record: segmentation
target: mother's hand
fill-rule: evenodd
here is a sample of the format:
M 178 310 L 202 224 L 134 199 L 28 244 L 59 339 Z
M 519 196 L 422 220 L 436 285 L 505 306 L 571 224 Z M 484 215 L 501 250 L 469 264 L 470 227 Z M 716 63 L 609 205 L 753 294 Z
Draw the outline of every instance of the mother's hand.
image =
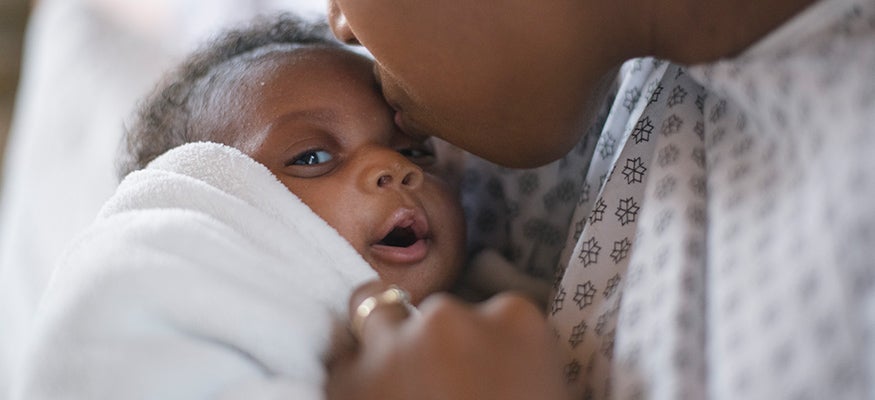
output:
M 404 308 L 391 305 L 376 307 L 363 323 L 358 348 L 337 357 L 331 365 L 327 393 L 329 399 L 455 399 L 569 399 L 563 380 L 554 342 L 544 317 L 532 303 L 520 296 L 504 294 L 478 305 L 470 306 L 445 295 L 434 295 L 421 302 L 419 315 L 408 317 Z M 386 289 L 386 284 L 371 282 L 359 288 L 351 298 L 352 310 L 365 299 Z

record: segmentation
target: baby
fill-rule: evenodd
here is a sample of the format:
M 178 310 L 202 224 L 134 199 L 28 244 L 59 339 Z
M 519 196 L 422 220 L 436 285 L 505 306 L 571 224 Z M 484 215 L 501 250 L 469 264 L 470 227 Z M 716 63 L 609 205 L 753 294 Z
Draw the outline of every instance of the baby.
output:
M 453 286 L 464 262 L 464 219 L 454 188 L 437 172 L 435 151 L 427 138 L 407 137 L 396 127 L 393 110 L 385 103 L 372 73 L 373 62 L 328 39 L 325 28 L 285 16 L 229 33 L 190 58 L 145 101 L 126 138 L 127 157 L 121 169 L 127 176 L 91 226 L 70 248 L 58 266 L 38 312 L 37 320 L 15 388 L 17 398 L 162 398 L 323 398 L 324 363 L 336 317 L 344 314 L 350 289 L 377 276 L 408 291 L 413 302 Z
M 267 167 L 280 182 L 344 237 L 385 281 L 396 283 L 410 292 L 415 303 L 431 292 L 447 289 L 458 273 L 464 258 L 464 223 L 457 194 L 437 172 L 435 150 L 427 138 L 412 138 L 403 134 L 394 123 L 394 112 L 385 102 L 374 79 L 372 62 L 325 37 L 322 29 L 286 19 L 269 26 L 263 25 L 249 31 L 234 33 L 195 56 L 146 102 L 138 119 L 126 137 L 130 158 L 122 168 L 122 174 L 145 167 L 154 157 L 182 144 L 199 141 L 220 142 L 237 149 Z

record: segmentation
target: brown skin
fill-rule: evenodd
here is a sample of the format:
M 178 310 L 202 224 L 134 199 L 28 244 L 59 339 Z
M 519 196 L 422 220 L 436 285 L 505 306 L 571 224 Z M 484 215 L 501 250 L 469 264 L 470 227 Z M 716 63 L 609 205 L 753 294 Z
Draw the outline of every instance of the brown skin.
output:
M 453 0 L 435 2 L 380 0 L 330 0 L 329 19 L 336 36 L 343 41 L 365 45 L 377 59 L 377 68 L 388 102 L 398 110 L 403 127 L 411 133 L 432 134 L 497 163 L 515 167 L 534 167 L 562 157 L 577 141 L 590 121 L 593 88 L 602 77 L 627 58 L 652 55 L 685 63 L 698 63 L 736 54 L 794 14 L 813 0 L 720 0 L 704 2 L 695 0 L 549 0 L 545 1 L 507 0 L 500 2 Z
M 396 111 L 400 125 L 412 134 L 433 134 L 496 163 L 517 167 L 538 166 L 563 156 L 586 130 L 597 95 L 596 84 L 625 59 L 650 55 L 690 65 L 737 55 L 810 4 L 814 0 L 544 0 L 505 0 L 498 3 L 466 0 L 423 1 L 385 0 L 329 0 L 329 21 L 337 38 L 367 47 L 375 57 L 385 96 Z M 560 374 L 550 363 L 553 347 L 538 333 L 548 329 L 543 316 L 532 316 L 519 297 L 507 296 L 471 307 L 442 299 L 422 304 L 434 318 L 407 318 L 397 310 L 380 313 L 368 320 L 360 348 L 341 356 L 328 383 L 329 399 L 567 399 L 557 380 Z M 352 302 L 381 289 L 373 284 L 361 287 Z M 507 312 L 490 314 L 494 306 Z
M 569 17 L 583 11 L 572 1 L 546 3 L 514 0 L 512 6 L 496 5 L 491 2 L 457 0 L 434 2 L 368 0 L 331 2 L 330 16 L 335 33 L 342 40 L 360 42 L 375 55 L 385 97 L 397 109 L 404 129 L 412 133 L 435 133 L 452 143 L 503 164 L 520 167 L 545 163 L 568 151 L 576 141 L 575 135 L 564 134 L 570 131 L 582 131 L 588 121 L 580 108 L 588 99 L 588 93 L 577 88 L 592 86 L 603 70 L 609 68 L 621 58 L 614 48 L 593 48 L 584 53 L 578 51 L 578 43 L 563 39 L 601 33 L 587 31 L 585 24 L 573 24 Z M 339 24 L 340 14 L 348 18 L 348 24 Z M 551 54 L 566 54 L 570 57 L 556 58 Z M 592 60 L 605 60 L 596 64 Z
M 221 110 L 231 110 L 216 127 L 216 135 L 269 168 L 286 187 L 340 233 L 387 282 L 395 283 L 409 291 L 415 303 L 429 294 L 450 288 L 464 262 L 464 221 L 456 192 L 434 169 L 435 158 L 429 143 L 415 140 L 402 134 L 393 122 L 393 113 L 381 96 L 372 73 L 372 63 L 362 56 L 336 48 L 305 48 L 291 52 L 275 52 L 249 64 L 231 80 L 221 95 L 214 98 Z M 379 242 L 398 220 L 399 215 L 418 219 L 425 232 L 418 251 L 380 246 Z
M 407 318 L 403 309 L 394 305 L 376 308 L 365 322 L 359 345 L 368 351 L 341 357 L 330 366 L 330 376 L 327 391 L 329 399 L 365 399 L 398 400 L 420 399 L 487 400 L 545 399 L 556 400 L 571 399 L 565 387 L 554 336 L 543 322 L 543 315 L 535 305 L 519 296 L 502 294 L 483 304 L 473 307 L 462 303 L 447 295 L 432 295 L 419 306 L 420 316 Z M 385 283 L 373 282 L 357 290 L 351 298 L 351 309 L 371 294 L 385 289 Z

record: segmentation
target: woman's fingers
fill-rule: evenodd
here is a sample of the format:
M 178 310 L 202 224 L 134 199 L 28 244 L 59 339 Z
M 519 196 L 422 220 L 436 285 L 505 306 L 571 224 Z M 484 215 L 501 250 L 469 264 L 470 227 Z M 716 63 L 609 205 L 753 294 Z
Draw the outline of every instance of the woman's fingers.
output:
M 501 295 L 479 305 L 464 303 L 448 295 L 439 294 L 428 297 L 419 305 L 420 314 L 414 318 L 409 316 L 403 307 L 393 301 L 373 308 L 361 323 L 359 348 L 333 365 L 326 388 L 329 399 L 444 399 L 471 400 L 495 399 L 510 400 L 547 399 L 568 399 L 560 364 L 555 354 L 555 345 L 545 319 L 536 306 L 523 297 L 515 295 Z M 356 290 L 352 298 L 350 315 L 355 318 L 362 303 L 385 294 L 389 286 L 378 282 L 372 282 Z

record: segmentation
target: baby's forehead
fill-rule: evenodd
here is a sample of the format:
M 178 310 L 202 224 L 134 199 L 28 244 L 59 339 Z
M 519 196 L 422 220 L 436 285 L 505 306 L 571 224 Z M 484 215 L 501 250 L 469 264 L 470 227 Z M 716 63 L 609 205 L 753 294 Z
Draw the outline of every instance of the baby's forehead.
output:
M 371 60 L 341 47 L 321 44 L 294 45 L 290 44 L 280 44 L 261 47 L 235 57 L 215 66 L 211 70 L 201 81 L 201 96 L 206 103 L 224 106 L 235 104 L 249 103 L 263 97 L 264 89 L 279 85 L 285 86 L 300 83 L 317 84 L 329 83 L 320 77 L 325 70 L 365 71 L 370 75 L 372 66 Z M 355 62 L 349 62 L 352 57 Z
M 252 127 L 274 125 L 294 120 L 303 120 L 305 116 L 321 123 L 336 123 L 352 107 L 389 107 L 384 100 L 374 77 L 372 60 L 340 46 L 309 45 L 299 46 L 272 46 L 252 51 L 229 60 L 211 71 L 210 76 L 204 79 L 200 97 L 202 101 L 197 121 L 206 130 L 212 132 L 214 140 L 235 142 L 241 139 L 241 132 L 250 132 Z
M 372 64 L 371 60 L 342 47 L 321 45 L 289 45 L 267 46 L 240 56 L 226 64 L 228 68 L 239 71 L 240 75 L 250 78 L 258 77 L 267 78 L 276 77 L 276 74 L 289 68 L 293 68 L 305 70 L 310 69 L 313 73 L 326 68 L 360 67 L 363 62 L 370 68 Z M 347 62 L 354 57 L 357 66 Z

